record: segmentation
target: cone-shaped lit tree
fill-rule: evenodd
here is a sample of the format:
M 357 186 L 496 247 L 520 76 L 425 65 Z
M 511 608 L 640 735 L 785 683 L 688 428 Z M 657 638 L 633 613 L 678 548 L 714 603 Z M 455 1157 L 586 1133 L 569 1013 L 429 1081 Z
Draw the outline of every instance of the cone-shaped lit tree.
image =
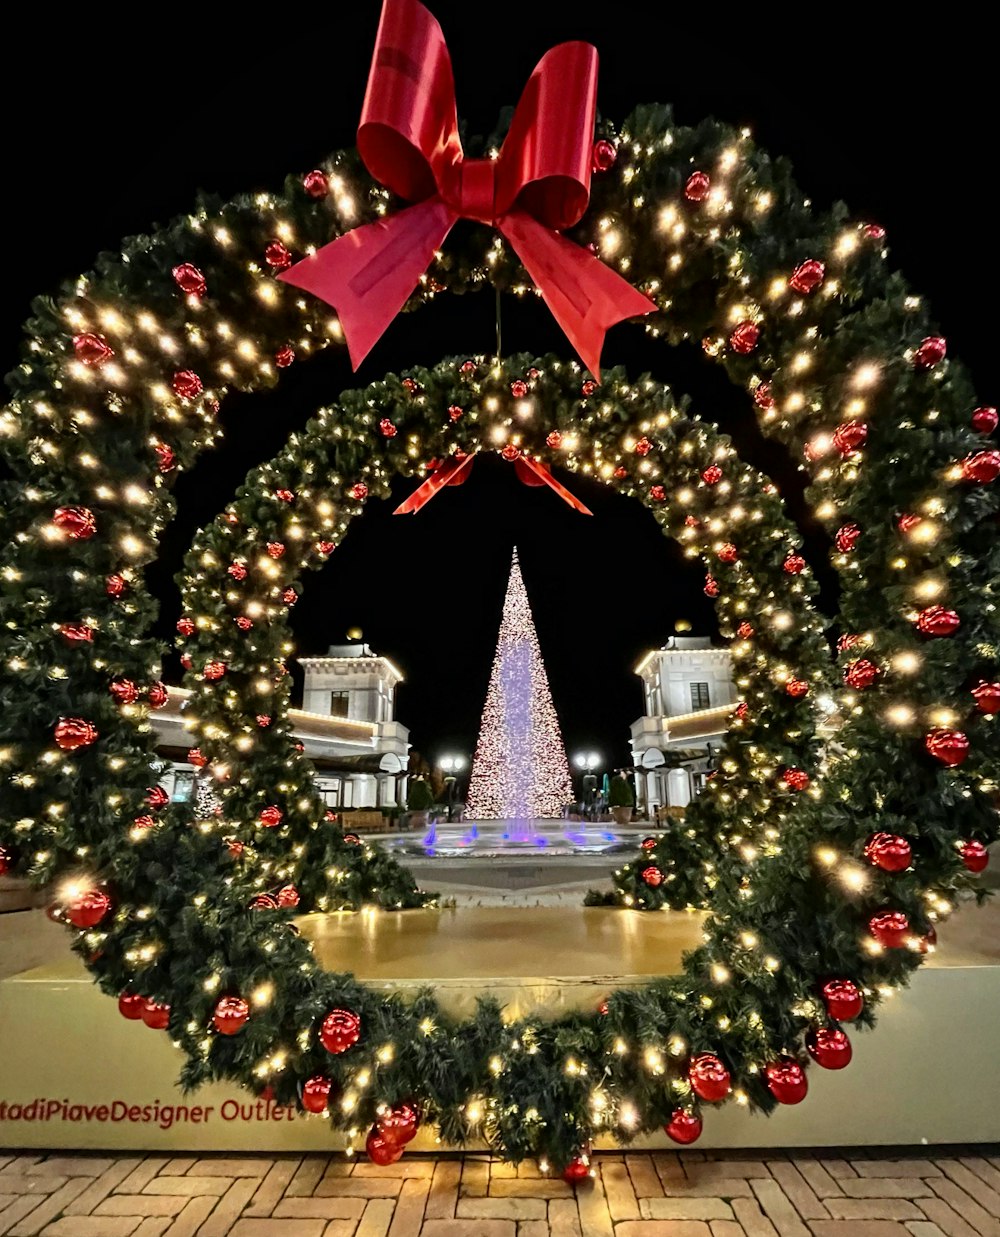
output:
M 502 819 L 525 820 L 558 816 L 573 794 L 569 768 L 515 547 L 489 686 L 473 766 L 468 798 L 468 815 L 474 819 Z

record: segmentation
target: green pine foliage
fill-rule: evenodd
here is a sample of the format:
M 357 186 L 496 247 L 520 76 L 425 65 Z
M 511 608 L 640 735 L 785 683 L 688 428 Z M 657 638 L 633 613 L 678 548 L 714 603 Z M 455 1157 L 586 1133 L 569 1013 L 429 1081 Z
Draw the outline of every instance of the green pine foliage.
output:
M 610 779 L 608 803 L 610 807 L 634 807 L 635 801 L 635 795 L 631 780 L 619 774 Z
M 434 806 L 434 797 L 431 787 L 424 778 L 411 778 L 408 783 L 407 794 L 407 806 L 410 811 L 426 811 Z

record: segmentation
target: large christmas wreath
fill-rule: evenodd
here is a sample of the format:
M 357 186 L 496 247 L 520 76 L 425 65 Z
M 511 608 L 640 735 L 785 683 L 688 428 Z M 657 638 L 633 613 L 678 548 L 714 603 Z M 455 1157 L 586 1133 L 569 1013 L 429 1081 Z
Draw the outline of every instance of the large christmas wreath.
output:
M 975 883 L 997 831 L 998 579 L 996 412 L 977 401 L 920 300 L 886 267 L 885 237 L 876 225 L 811 212 L 783 166 L 722 124 L 681 129 L 660 106 L 598 129 L 593 204 L 572 234 L 656 301 L 645 328 L 671 342 L 694 337 L 744 390 L 763 430 L 805 461 L 812 511 L 829 531 L 842 593 L 832 655 L 810 608 L 809 575 L 777 493 L 652 379 L 594 378 L 557 359 L 460 359 L 346 394 L 259 470 L 195 544 L 185 566 L 185 610 L 177 622 L 190 672 L 192 742 L 216 780 L 222 814 L 198 821 L 149 784 L 154 749 L 148 711 L 165 700 L 142 571 L 172 513 L 171 482 L 218 434 L 218 404 L 229 390 L 255 390 L 342 337 L 337 317 L 319 300 L 276 278 L 298 258 L 398 204 L 345 152 L 275 193 L 200 204 L 192 215 L 130 242 L 50 300 L 38 300 L 0 431 L 16 479 L 4 487 L 1 865 L 59 884 L 58 906 L 87 965 L 127 1015 L 167 1029 L 186 1055 L 185 1082 L 227 1077 L 330 1118 L 382 1159 L 395 1157 L 422 1117 L 452 1142 L 482 1136 L 502 1155 L 576 1164 L 596 1134 L 627 1138 L 662 1124 L 681 1143 L 698 1136 L 703 1106 L 728 1099 L 766 1111 L 805 1096 L 807 1058 L 837 1069 L 851 1058 L 843 1022 L 871 1023 L 877 1003 L 919 963 L 940 921 Z M 320 970 L 290 921 L 294 908 L 419 904 L 409 876 L 377 851 L 342 837 L 325 819 L 287 725 L 287 615 L 307 570 L 321 565 L 368 494 L 383 493 L 391 474 L 427 471 L 462 452 L 491 449 L 539 465 L 578 468 L 648 502 L 669 533 L 707 564 L 743 694 L 717 775 L 684 826 L 618 875 L 620 900 L 639 907 L 708 905 L 704 943 L 677 977 L 613 994 L 593 1013 L 510 1022 L 488 1001 L 460 1026 L 427 993 L 410 1002 Z M 507 245 L 483 227 L 446 242 L 408 305 L 484 286 L 528 296 L 533 286 Z M 828 679 L 835 684 L 836 729 L 817 759 L 815 712 Z

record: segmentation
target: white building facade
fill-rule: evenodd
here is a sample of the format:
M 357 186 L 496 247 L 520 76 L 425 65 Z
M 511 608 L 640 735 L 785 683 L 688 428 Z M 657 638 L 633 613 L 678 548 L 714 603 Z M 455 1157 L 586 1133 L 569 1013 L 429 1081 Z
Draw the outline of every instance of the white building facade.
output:
M 672 636 L 663 648 L 648 652 L 635 669 L 643 687 L 645 712 L 631 727 L 631 742 L 639 813 L 654 818 L 658 809 L 669 807 L 685 807 L 702 788 L 714 762 L 738 697 L 733 679 L 731 655 L 727 649 L 713 647 L 708 637 Z
M 406 778 L 410 746 L 408 728 L 395 720 L 395 689 L 403 676 L 390 660 L 375 653 L 364 643 L 331 646 L 325 656 L 299 659 L 304 672 L 303 708 L 288 711 L 294 734 L 316 769 L 317 788 L 330 810 L 391 808 L 405 806 Z M 189 692 L 173 687 L 166 707 L 152 715 L 159 756 L 168 764 L 159 781 L 177 803 L 193 797 L 198 770 L 186 759 L 192 742 L 183 720 Z

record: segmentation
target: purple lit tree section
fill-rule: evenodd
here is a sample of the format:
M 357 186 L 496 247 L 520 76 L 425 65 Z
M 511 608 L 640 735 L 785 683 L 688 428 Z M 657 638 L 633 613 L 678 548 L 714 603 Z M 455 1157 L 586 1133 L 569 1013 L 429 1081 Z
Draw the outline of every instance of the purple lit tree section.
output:
M 474 819 L 527 820 L 560 816 L 563 805 L 572 799 L 572 786 L 566 754 L 515 549 L 497 644 L 472 771 L 468 799 L 468 815 Z

